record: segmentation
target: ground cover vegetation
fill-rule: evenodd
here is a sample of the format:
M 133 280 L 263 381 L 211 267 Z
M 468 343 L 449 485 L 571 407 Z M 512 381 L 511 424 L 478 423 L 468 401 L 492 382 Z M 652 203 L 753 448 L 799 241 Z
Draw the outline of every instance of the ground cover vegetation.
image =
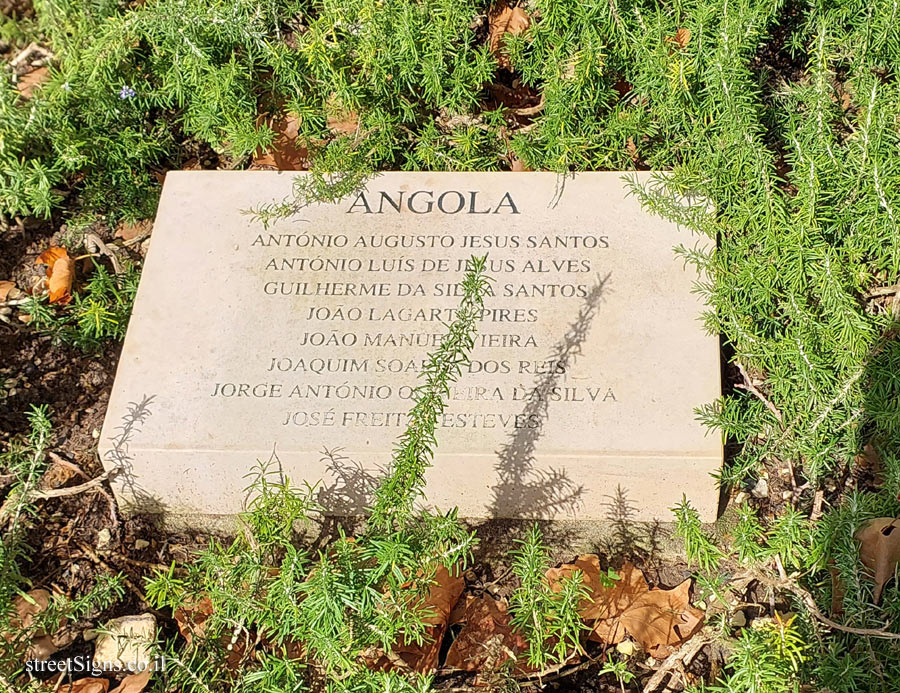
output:
M 504 602 L 467 594 L 452 616 L 478 539 L 452 513 L 421 514 L 421 477 L 434 444 L 430 418 L 455 359 L 464 357 L 473 322 L 457 322 L 432 360 L 437 380 L 424 381 L 413 422 L 358 534 L 333 536 L 320 552 L 300 550 L 294 523 L 316 513 L 312 496 L 279 476 L 276 462 L 260 468 L 241 535 L 151 577 L 143 597 L 179 625 L 160 644 L 176 666 L 147 690 L 424 690 L 458 683 L 445 670 L 470 671 L 464 685 L 599 690 L 801 691 L 894 691 L 900 674 L 897 522 L 900 487 L 900 259 L 898 135 L 900 106 L 900 10 L 894 2 L 742 0 L 538 0 L 513 4 L 459 0 L 159 1 L 38 0 L 7 9 L 0 34 L 6 59 L 0 94 L 0 242 L 37 237 L 44 281 L 0 284 L 3 321 L 18 335 L 41 334 L 61 347 L 97 351 L 122 336 L 135 284 L 133 222 L 152 217 L 161 177 L 171 168 L 309 168 L 293 199 L 261 207 L 260 214 L 284 214 L 310 199 L 344 194 L 379 169 L 492 170 L 666 170 L 670 174 L 634 191 L 649 209 L 695 230 L 698 242 L 678 251 L 703 274 L 696 288 L 708 301 L 707 327 L 722 336 L 727 392 L 697 413 L 728 442 L 729 460 L 720 477 L 730 505 L 716 527 L 702 527 L 687 502 L 673 510 L 694 577 L 668 590 L 650 589 L 641 570 L 641 546 L 554 566 L 538 528 L 519 538 Z M 122 585 L 115 572 L 25 613 L 19 591 L 29 589 L 29 542 L 47 499 L 34 489 L 48 468 L 53 436 L 46 410 L 36 409 L 5 455 L 1 570 L 8 690 L 24 690 L 21 644 L 109 613 Z M 678 616 L 653 637 L 640 627 L 659 612 Z M 465 279 L 474 306 L 482 277 L 476 270 Z

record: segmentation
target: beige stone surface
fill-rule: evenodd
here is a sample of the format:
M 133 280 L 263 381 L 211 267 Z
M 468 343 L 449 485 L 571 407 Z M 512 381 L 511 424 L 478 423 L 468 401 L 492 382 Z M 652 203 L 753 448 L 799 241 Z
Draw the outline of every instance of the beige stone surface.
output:
M 428 503 L 444 508 L 459 506 L 461 516 L 599 520 L 610 516 L 614 496 L 623 497 L 634 519 L 671 518 L 669 510 L 685 493 L 706 520 L 714 520 L 718 496 L 712 476 L 722 463 L 721 439 L 698 424 L 693 409 L 720 396 L 719 339 L 704 332 L 699 316 L 704 306 L 692 290 L 697 274 L 673 253 L 673 245 L 705 243 L 670 223 L 642 211 L 621 173 L 589 173 L 567 178 L 538 173 L 389 173 L 370 180 L 364 193 L 333 204 L 314 204 L 266 229 L 249 210 L 290 194 L 294 172 L 175 172 L 168 175 L 100 442 L 104 464 L 125 466 L 114 487 L 123 503 L 179 514 L 228 515 L 240 510 L 251 466 L 275 452 L 292 481 L 317 483 L 320 501 L 335 513 L 355 513 L 363 507 L 379 469 L 388 466 L 425 354 L 438 341 L 458 302 L 455 285 L 470 254 L 486 254 L 493 285 L 470 364 L 454 388 L 438 433 L 439 452 L 428 478 Z

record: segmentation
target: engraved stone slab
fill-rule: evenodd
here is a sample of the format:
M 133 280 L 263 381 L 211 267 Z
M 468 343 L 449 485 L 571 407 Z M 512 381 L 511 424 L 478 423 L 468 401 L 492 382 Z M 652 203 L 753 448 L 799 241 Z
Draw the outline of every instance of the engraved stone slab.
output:
M 467 257 L 486 254 L 492 286 L 469 367 L 451 391 L 450 404 L 440 423 L 438 454 L 428 480 L 428 502 L 446 510 L 457 505 L 463 517 L 604 519 L 618 494 L 633 508 L 634 519 L 672 518 L 668 511 L 685 493 L 706 520 L 714 519 L 718 496 L 711 475 L 722 463 L 722 442 L 698 423 L 693 409 L 720 396 L 719 339 L 705 333 L 698 316 L 703 307 L 691 288 L 697 277 L 671 249 L 679 243 L 696 243 L 685 230 L 643 211 L 620 173 L 588 173 L 566 178 L 540 173 L 387 173 L 370 180 L 365 191 L 333 204 L 314 204 L 266 229 L 248 210 L 290 194 L 294 172 L 176 172 L 168 174 L 102 434 L 100 451 L 106 465 L 126 465 L 114 486 L 123 503 L 180 514 L 230 515 L 240 511 L 250 467 L 275 451 L 291 481 L 317 483 L 321 502 L 334 513 L 354 513 L 364 507 L 379 469 L 387 467 L 423 362 L 452 319 Z

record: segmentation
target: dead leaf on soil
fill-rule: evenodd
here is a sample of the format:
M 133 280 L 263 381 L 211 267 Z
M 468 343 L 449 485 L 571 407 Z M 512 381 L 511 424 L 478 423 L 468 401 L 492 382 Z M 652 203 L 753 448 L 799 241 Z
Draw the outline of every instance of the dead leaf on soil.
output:
M 189 645 L 195 637 L 200 639 L 205 635 L 207 621 L 214 611 L 214 607 L 210 598 L 205 596 L 197 600 L 188 601 L 176 610 L 173 615 L 180 633 Z M 231 635 L 227 633 L 222 635 L 220 642 L 222 646 L 229 650 L 225 663 L 229 669 L 234 670 L 240 665 L 247 651 L 247 641 L 243 638 L 232 644 Z
M 327 124 L 328 128 L 333 134 L 338 135 L 354 134 L 358 131 L 359 125 L 359 120 L 358 115 L 355 111 L 349 110 L 328 117 Z
M 687 47 L 691 38 L 691 30 L 683 27 L 678 29 L 673 37 L 667 37 L 667 41 L 677 44 L 682 49 Z
M 489 658 L 494 657 L 493 666 L 497 667 L 507 660 L 516 659 L 527 647 L 524 640 L 511 626 L 506 603 L 486 595 L 479 597 L 467 597 L 464 619 L 465 624 L 449 648 L 445 666 L 455 669 L 466 671 L 474 671 L 483 669 Z
M 12 293 L 16 286 L 14 282 L 7 280 L 2 280 L 0 283 L 0 302 L 6 301 L 8 296 Z
M 832 617 L 837 617 L 843 615 L 843 603 L 846 593 L 846 588 L 841 578 L 833 559 L 829 559 L 829 572 L 831 577 L 832 587 L 831 612 Z
M 25 595 L 19 595 L 14 601 L 15 616 L 11 621 L 10 631 L 5 636 L 8 643 L 12 641 L 12 633 L 28 629 L 34 626 L 35 617 L 49 607 L 51 600 L 50 592 L 43 589 L 37 589 L 29 592 Z M 31 639 L 25 648 L 25 659 L 47 660 L 63 646 L 70 644 L 74 639 L 74 635 L 63 633 L 59 641 L 42 629 L 36 629 L 31 635 Z
M 127 223 L 123 222 L 119 224 L 113 237 L 121 239 L 127 242 L 139 237 L 149 236 L 152 229 L 152 220 L 146 219 L 131 223 Z
M 515 172 L 525 172 L 533 170 L 527 166 L 521 158 L 514 154 L 510 154 L 510 171 Z
M 44 589 L 36 589 L 28 592 L 27 595 L 19 595 L 14 601 L 14 606 L 16 613 L 15 619 L 12 625 L 17 630 L 30 628 L 34 623 L 35 617 L 49 607 L 51 599 L 51 593 Z
M 856 533 L 855 538 L 860 544 L 860 559 L 869 572 L 875 583 L 874 602 L 879 603 L 885 583 L 891 578 L 900 559 L 900 518 L 881 517 L 872 520 Z
M 508 34 L 515 36 L 524 33 L 530 26 L 530 18 L 523 8 L 517 6 L 513 7 L 505 0 L 499 0 L 488 12 L 489 30 L 489 46 L 491 53 L 495 56 L 500 67 L 505 68 L 510 68 L 509 58 L 503 51 L 504 38 Z
M 704 612 L 690 605 L 690 578 L 671 590 L 654 589 L 640 595 L 622 615 L 620 620 L 626 631 L 654 658 L 663 658 L 669 655 L 673 648 L 685 642 L 702 627 L 704 620 Z
M 619 615 L 634 602 L 636 598 L 649 589 L 641 571 L 629 562 L 619 572 L 619 579 L 611 586 L 604 585 L 600 575 L 606 575 L 599 565 L 599 557 L 595 554 L 580 555 L 573 564 L 564 564 L 558 568 L 553 568 L 547 571 L 547 580 L 554 590 L 561 578 L 571 576 L 576 569 L 582 571 L 583 583 L 588 589 L 589 595 L 580 605 L 579 614 L 587 621 L 610 619 Z
M 51 247 L 40 255 L 34 263 L 47 265 L 47 280 L 49 292 L 49 302 L 65 304 L 71 300 L 71 290 L 74 277 L 74 260 L 70 258 L 66 249 L 61 247 Z
M 640 158 L 637 148 L 634 141 L 633 137 L 629 136 L 626 142 L 626 151 L 634 163 L 638 163 Z
M 152 676 L 152 672 L 148 670 L 144 672 L 127 676 L 123 679 L 119 686 L 109 692 L 111 693 L 142 693 L 148 685 Z
M 20 94 L 24 99 L 28 99 L 32 98 L 34 91 L 48 81 L 50 77 L 50 73 L 48 67 L 38 67 L 30 72 L 19 77 L 16 87 Z
M 96 678 L 85 678 L 73 682 L 70 684 L 64 684 L 58 689 L 60 693 L 107 693 L 110 684 L 109 680 Z
M 299 127 L 299 119 L 295 114 L 285 113 L 269 125 L 275 133 L 272 145 L 265 151 L 259 150 L 254 154 L 250 168 L 252 170 L 271 168 L 282 170 L 307 170 L 309 166 L 309 152 L 306 146 L 298 145 Z
M 419 673 L 428 673 L 437 667 L 441 646 L 448 627 L 451 615 L 464 589 L 464 578 L 460 575 L 452 574 L 445 567 L 439 566 L 434 581 L 425 600 L 424 607 L 432 614 L 423 620 L 429 626 L 426 631 L 426 637 L 422 644 L 410 643 L 398 643 L 393 649 L 394 660 L 397 656 L 410 668 Z M 374 669 L 384 670 L 392 668 L 392 658 L 382 654 L 371 664 Z
M 411 644 L 402 644 L 395 647 L 395 652 L 415 671 L 421 673 L 430 672 L 436 668 L 443 639 L 447 629 L 451 612 L 462 594 L 465 584 L 464 578 L 460 575 L 453 575 L 444 567 L 440 565 L 424 605 L 432 614 L 423 620 L 429 627 L 426 632 L 426 639 L 421 645 Z
M 208 596 L 193 602 L 187 602 L 175 611 L 174 616 L 178 629 L 189 645 L 191 644 L 193 637 L 202 637 L 205 630 L 205 623 L 213 612 L 213 604 Z
M 884 466 L 880 455 L 877 449 L 870 443 L 864 446 L 863 451 L 855 456 L 854 460 L 854 464 L 857 470 L 871 473 L 874 479 L 876 485 L 882 485 L 884 480 Z
M 619 578 L 612 587 L 605 586 L 600 576 L 606 572 L 600 569 L 600 560 L 596 554 L 586 554 L 577 558 L 574 563 L 565 563 L 558 568 L 551 568 L 547 572 L 547 579 L 552 589 L 557 589 L 561 579 L 571 577 L 576 570 L 580 570 L 582 574 L 582 583 L 588 590 L 588 597 L 580 604 L 578 612 L 585 621 L 591 621 L 614 618 L 624 611 L 637 597 L 648 589 L 643 573 L 630 563 L 624 564 Z

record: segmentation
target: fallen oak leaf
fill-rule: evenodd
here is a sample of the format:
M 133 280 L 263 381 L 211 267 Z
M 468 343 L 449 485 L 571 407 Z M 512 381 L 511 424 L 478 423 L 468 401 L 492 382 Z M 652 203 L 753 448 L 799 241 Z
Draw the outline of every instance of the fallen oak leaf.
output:
M 690 605 L 690 578 L 671 590 L 654 589 L 640 595 L 620 617 L 621 624 L 637 643 L 653 657 L 658 659 L 668 656 L 673 648 L 685 642 L 703 626 L 705 613 Z
M 634 602 L 637 597 L 650 589 L 641 571 L 629 562 L 625 563 L 610 585 L 611 576 L 600 568 L 598 555 L 594 554 L 587 554 L 578 557 L 574 563 L 562 565 L 558 568 L 552 568 L 547 571 L 546 576 L 551 589 L 557 590 L 561 580 L 571 576 L 577 570 L 582 571 L 582 583 L 588 590 L 588 596 L 579 606 L 579 614 L 587 621 L 608 619 L 617 617 Z
M 408 668 L 419 673 L 425 673 L 436 669 L 443 640 L 450 622 L 451 616 L 465 586 L 464 578 L 455 571 L 451 573 L 445 566 L 439 566 L 422 606 L 429 614 L 423 618 L 423 623 L 427 626 L 423 643 L 399 641 L 388 654 L 380 649 L 371 656 L 366 656 L 369 667 L 378 670 L 386 670 L 396 668 Z
M 67 304 L 71 299 L 71 290 L 74 277 L 74 260 L 70 258 L 66 249 L 61 247 L 52 247 L 45 251 L 36 259 L 35 264 L 42 264 L 47 265 L 46 275 L 49 292 L 49 303 Z
M 449 668 L 465 671 L 474 671 L 481 670 L 493 655 L 494 659 L 492 663 L 495 667 L 510 659 L 515 660 L 527 649 L 527 644 L 520 634 L 513 629 L 505 600 L 498 600 L 486 595 L 479 597 L 467 597 L 464 619 L 465 624 L 449 648 L 445 664 Z
M 13 290 L 17 288 L 14 282 L 7 280 L 2 280 L 0 283 L 0 302 L 4 302 Z
M 126 242 L 145 237 L 151 235 L 153 220 L 145 219 L 132 223 L 120 222 L 114 234 L 114 238 L 121 239 Z
M 202 637 L 205 630 L 205 623 L 214 611 L 210 597 L 205 596 L 198 600 L 187 601 L 175 611 L 173 615 L 180 634 L 184 637 L 189 646 L 194 637 Z
M 681 49 L 685 49 L 689 44 L 691 37 L 691 30 L 685 27 L 677 29 L 675 35 L 671 37 L 667 37 L 667 41 L 677 44 Z
M 50 73 L 48 67 L 39 67 L 19 77 L 16 87 L 23 99 L 31 99 L 35 91 L 50 79 Z
M 275 133 L 272 143 L 266 150 L 258 149 L 253 156 L 251 169 L 272 168 L 280 170 L 307 170 L 309 166 L 309 152 L 307 147 L 298 144 L 300 120 L 298 116 L 290 113 L 285 113 L 274 120 L 270 126 Z
M 854 466 L 861 471 L 870 473 L 874 478 L 874 482 L 877 486 L 881 486 L 884 482 L 884 465 L 881 456 L 876 448 L 870 442 L 864 446 L 863 451 L 854 457 Z
M 523 33 L 529 28 L 531 21 L 530 17 L 522 7 L 513 7 L 505 0 L 501 0 L 492 6 L 488 13 L 489 31 L 489 50 L 496 57 L 499 67 L 510 69 L 509 57 L 503 52 L 503 44 L 507 34 L 515 36 Z
M 328 117 L 327 126 L 332 134 L 339 135 L 355 134 L 359 128 L 359 118 L 356 112 L 351 110 L 336 114 Z
M 869 572 L 875 583 L 875 587 L 873 596 L 875 605 L 879 603 L 885 584 L 893 575 L 900 558 L 900 518 L 880 517 L 871 520 L 855 534 L 855 538 L 860 544 L 860 559 Z
M 13 603 L 15 613 L 10 622 L 10 627 L 3 637 L 9 644 L 14 642 L 14 633 L 26 633 L 30 639 L 27 643 L 14 643 L 17 650 L 25 649 L 25 659 L 47 660 L 62 648 L 68 646 L 75 638 L 74 634 L 63 629 L 64 619 L 56 625 L 57 633 L 49 633 L 35 623 L 36 618 L 50 606 L 51 593 L 44 589 L 35 589 L 16 597 Z
M 419 673 L 430 672 L 436 668 L 441 647 L 447 629 L 451 614 L 464 589 L 465 583 L 464 578 L 458 574 L 452 574 L 445 566 L 439 566 L 423 606 L 431 613 L 422 620 L 428 626 L 425 639 L 421 644 L 409 643 L 401 643 L 394 647 L 394 651 L 410 668 Z
M 593 606 L 582 614 L 586 621 L 595 621 L 587 639 L 613 645 L 623 641 L 627 634 L 620 618 L 641 596 L 649 591 L 649 586 L 641 571 L 631 563 L 627 561 L 619 572 L 619 578 L 612 587 L 606 587 L 593 593 Z

